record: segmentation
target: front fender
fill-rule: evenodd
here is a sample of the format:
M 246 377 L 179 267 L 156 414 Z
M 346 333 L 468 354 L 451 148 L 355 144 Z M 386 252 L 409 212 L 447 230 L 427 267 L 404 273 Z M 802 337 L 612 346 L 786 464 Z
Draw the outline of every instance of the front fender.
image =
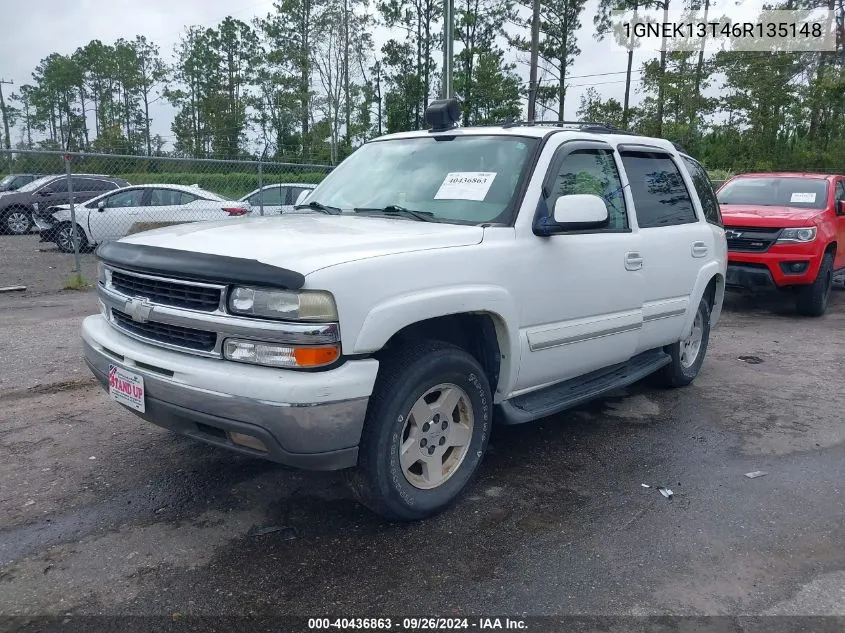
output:
M 87 239 L 89 244 L 95 244 L 89 227 L 88 218 L 88 214 L 83 212 L 77 207 L 74 211 L 76 218 L 76 223 L 83 231 Z M 61 208 L 52 213 L 52 217 L 58 222 L 71 222 L 71 213 L 69 208 Z
M 353 353 L 358 354 L 372 353 L 382 348 L 394 334 L 406 327 L 430 319 L 460 313 L 487 313 L 493 318 L 501 356 L 501 364 L 498 391 L 507 394 L 516 379 L 519 357 L 518 310 L 512 297 L 503 287 L 483 285 L 472 285 L 440 288 L 425 290 L 394 297 L 372 307 L 364 320 L 353 347 Z

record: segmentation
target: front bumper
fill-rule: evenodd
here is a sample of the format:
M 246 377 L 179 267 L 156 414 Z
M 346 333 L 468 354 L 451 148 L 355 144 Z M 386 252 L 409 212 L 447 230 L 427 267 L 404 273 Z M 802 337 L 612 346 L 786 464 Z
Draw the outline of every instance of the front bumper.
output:
M 752 285 L 740 284 L 747 290 L 763 290 L 810 284 L 816 279 L 824 254 L 824 245 L 818 241 L 805 243 L 775 244 L 764 252 L 728 251 L 728 274 L 726 285 L 731 286 L 731 269 L 744 272 L 734 272 L 734 279 L 743 279 L 752 283 Z M 803 272 L 796 274 L 786 272 L 780 264 L 794 262 L 807 262 Z M 765 281 L 762 274 L 750 273 L 751 269 L 759 269 L 768 275 L 769 280 Z
M 730 289 L 740 289 L 752 292 L 763 292 L 776 290 L 777 288 L 768 267 L 760 264 L 735 264 L 729 263 L 726 272 L 726 287 Z
M 349 361 L 334 369 L 320 372 L 302 372 L 238 364 L 220 359 L 201 358 L 162 349 L 142 343 L 118 332 L 100 314 L 84 319 L 82 332 L 86 363 L 107 390 L 109 365 L 115 365 L 144 376 L 146 413 L 128 410 L 155 424 L 201 441 L 245 454 L 308 470 L 333 470 L 354 466 L 357 462 L 358 445 L 370 395 L 378 368 L 378 362 L 372 359 Z M 267 448 L 266 452 L 244 447 L 230 441 L 231 431 L 257 437 Z
M 55 231 L 58 224 L 56 221 L 51 218 L 46 218 L 37 213 L 33 213 L 32 218 L 33 222 L 37 228 L 41 236 L 41 241 L 52 241 L 55 236 Z

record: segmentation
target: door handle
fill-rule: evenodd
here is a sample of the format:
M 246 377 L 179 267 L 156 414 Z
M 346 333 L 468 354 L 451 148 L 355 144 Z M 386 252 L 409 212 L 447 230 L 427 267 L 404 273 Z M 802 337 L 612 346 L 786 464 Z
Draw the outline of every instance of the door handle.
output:
M 625 256 L 625 269 L 631 271 L 635 271 L 641 269 L 643 265 L 643 258 L 639 252 L 628 252 Z
M 692 257 L 697 258 L 701 258 L 706 256 L 708 252 L 708 247 L 704 242 L 700 241 L 692 242 L 691 251 Z

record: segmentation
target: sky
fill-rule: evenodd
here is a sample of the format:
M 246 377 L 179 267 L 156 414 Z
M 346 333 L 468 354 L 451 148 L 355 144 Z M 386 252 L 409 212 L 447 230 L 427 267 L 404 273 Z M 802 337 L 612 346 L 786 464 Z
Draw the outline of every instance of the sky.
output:
M 0 33 L 0 78 L 13 81 L 14 85 L 3 85 L 4 96 L 8 97 L 20 85 L 31 81 L 31 73 L 41 59 L 54 52 L 69 54 L 94 38 L 110 44 L 119 38 L 131 39 L 140 33 L 159 45 L 164 58 L 171 62 L 173 49 L 185 27 L 192 25 L 214 26 L 228 15 L 246 21 L 273 11 L 272 0 L 70 0 L 28 0 L 25 10 L 17 11 L 15 16 L 8 15 Z M 602 97 L 623 100 L 626 57 L 624 51 L 614 50 L 609 40 L 597 41 L 592 19 L 598 0 L 588 0 L 578 37 L 578 44 L 582 51 L 569 73 L 572 78 L 566 101 L 566 119 L 575 119 L 580 99 L 589 86 L 594 86 Z M 151 108 L 152 130 L 170 142 L 173 138 L 170 125 L 174 110 L 161 98 Z M 508 54 L 511 59 L 519 62 L 518 71 L 526 80 L 528 75 L 527 55 Z M 656 51 L 637 51 L 633 68 L 638 69 L 645 60 L 656 55 Z M 374 32 L 377 48 L 391 36 L 390 31 L 380 27 Z M 640 100 L 635 81 L 632 91 L 632 106 Z M 13 142 L 21 140 L 19 131 L 13 134 Z M 438 51 L 435 56 L 439 66 L 442 59 Z M 456 53 L 461 47 L 456 42 Z

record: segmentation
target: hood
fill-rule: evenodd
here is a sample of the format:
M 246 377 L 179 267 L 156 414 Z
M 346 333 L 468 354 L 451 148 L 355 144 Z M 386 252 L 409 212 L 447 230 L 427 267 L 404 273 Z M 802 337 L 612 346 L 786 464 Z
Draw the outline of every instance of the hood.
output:
M 182 224 L 148 231 L 124 238 L 121 242 L 249 259 L 294 271 L 306 275 L 319 269 L 343 263 L 379 256 L 425 250 L 473 245 L 482 241 L 484 231 L 482 227 L 385 218 L 344 215 L 303 215 L 252 217 L 218 221 Z
M 791 227 L 801 226 L 811 223 L 825 213 L 825 209 L 810 209 L 785 206 L 741 205 L 719 204 L 724 224 L 732 226 Z
M 32 200 L 32 194 L 29 192 L 20 193 L 20 192 L 15 191 L 13 192 L 5 192 L 0 198 L 0 205 L 5 206 L 15 203 L 20 203 L 27 206 L 31 204 Z

